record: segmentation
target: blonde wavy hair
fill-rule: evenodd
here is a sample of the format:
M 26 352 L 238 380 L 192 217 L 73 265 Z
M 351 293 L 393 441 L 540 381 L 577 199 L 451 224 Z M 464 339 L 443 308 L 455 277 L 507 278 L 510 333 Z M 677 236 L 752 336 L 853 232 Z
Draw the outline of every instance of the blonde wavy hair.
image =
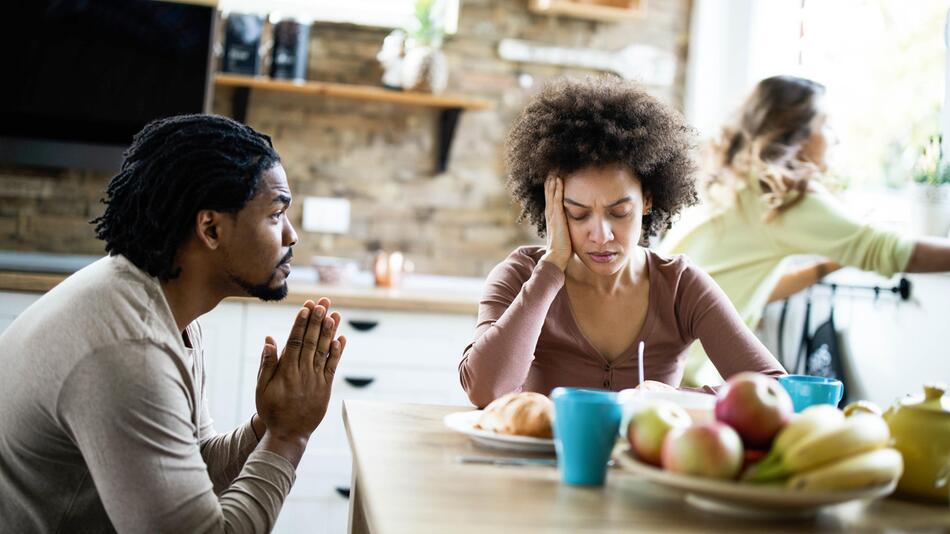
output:
M 736 194 L 757 181 L 763 193 L 761 199 L 769 208 L 764 217 L 766 222 L 801 201 L 811 182 L 819 177 L 821 172 L 817 165 L 797 158 L 799 151 L 812 134 L 814 119 L 822 113 L 818 103 L 825 92 L 824 86 L 808 79 L 789 76 L 777 76 L 761 80 L 746 100 L 732 123 L 724 127 L 720 138 L 710 144 L 704 154 L 705 181 L 703 185 L 706 198 L 713 206 L 723 207 L 735 202 Z

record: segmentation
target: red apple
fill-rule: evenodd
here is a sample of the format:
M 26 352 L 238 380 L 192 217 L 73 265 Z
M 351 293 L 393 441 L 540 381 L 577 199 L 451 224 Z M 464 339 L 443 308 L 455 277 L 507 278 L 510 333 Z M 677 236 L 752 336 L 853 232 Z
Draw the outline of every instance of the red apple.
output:
M 659 466 L 661 462 L 661 454 L 663 442 L 667 432 L 674 428 L 684 428 L 690 425 L 692 421 L 688 413 L 681 407 L 671 402 L 659 400 L 654 400 L 636 410 L 631 417 L 627 431 L 627 438 L 637 458 L 645 462 Z
M 718 391 L 715 409 L 716 419 L 734 428 L 740 435 L 746 447 L 757 449 L 768 449 L 773 438 L 789 421 L 793 413 L 793 404 L 787 392 L 776 380 L 761 374 L 750 372 L 744 372 L 734 376 Z
M 743 445 L 739 436 L 730 426 L 717 422 L 695 424 L 686 428 L 676 428 L 667 433 L 662 450 L 662 468 L 674 473 L 722 479 L 735 479 L 743 463 Z

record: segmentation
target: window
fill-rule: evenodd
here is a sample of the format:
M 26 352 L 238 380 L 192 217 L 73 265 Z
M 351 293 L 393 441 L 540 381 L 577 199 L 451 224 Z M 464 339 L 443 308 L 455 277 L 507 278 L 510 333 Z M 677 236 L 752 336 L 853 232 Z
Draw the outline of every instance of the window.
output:
M 946 0 L 916 0 L 911 3 L 892 0 L 800 0 L 797 16 L 783 23 L 798 25 L 795 46 L 787 42 L 774 44 L 776 56 L 785 60 L 769 66 L 762 62 L 756 80 L 773 74 L 788 73 L 816 80 L 828 88 L 827 103 L 832 125 L 841 142 L 832 152 L 832 167 L 844 181 L 853 186 L 900 185 L 907 181 L 917 148 L 940 130 L 940 114 L 944 96 L 945 57 L 944 28 L 950 2 Z
M 851 186 L 897 186 L 907 182 L 917 147 L 928 137 L 940 131 L 940 116 L 948 71 L 944 31 L 950 0 L 733 0 L 727 4 L 718 0 L 693 0 L 685 107 L 686 115 L 705 137 L 714 137 L 758 81 L 772 75 L 789 74 L 813 79 L 828 87 L 826 104 L 840 143 L 832 152 L 832 172 Z M 950 129 L 950 112 L 945 111 L 945 127 Z

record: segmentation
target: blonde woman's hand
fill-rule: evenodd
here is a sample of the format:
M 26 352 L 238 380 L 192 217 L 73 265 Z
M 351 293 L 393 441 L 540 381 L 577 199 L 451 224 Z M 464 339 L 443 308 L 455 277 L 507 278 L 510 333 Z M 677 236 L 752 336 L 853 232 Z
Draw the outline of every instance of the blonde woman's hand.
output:
M 545 183 L 545 210 L 547 245 L 547 253 L 542 257 L 542 261 L 548 261 L 556 265 L 564 272 L 573 254 L 569 231 L 563 204 L 564 200 L 563 189 L 564 191 L 563 179 L 559 177 L 551 177 Z

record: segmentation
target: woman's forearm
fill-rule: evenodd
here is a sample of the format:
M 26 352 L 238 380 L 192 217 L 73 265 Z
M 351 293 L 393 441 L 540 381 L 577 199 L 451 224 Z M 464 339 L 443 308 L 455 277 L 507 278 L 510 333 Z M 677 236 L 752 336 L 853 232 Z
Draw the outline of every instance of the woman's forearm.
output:
M 516 296 L 504 310 L 492 310 L 480 316 L 480 322 L 473 343 L 467 347 L 459 367 L 461 383 L 473 404 L 482 407 L 503 394 L 514 391 L 524 383 L 532 362 L 535 348 L 551 304 L 564 282 L 564 272 L 542 262 L 542 266 L 521 288 Z
M 905 271 L 911 273 L 918 273 L 941 272 L 950 271 L 950 240 L 939 238 L 926 238 L 917 238 L 912 254 Z
M 820 282 L 822 278 L 828 274 L 841 268 L 842 266 L 832 261 L 822 261 L 785 274 L 781 278 L 774 288 L 768 299 L 769 303 L 785 299 L 807 288 Z

